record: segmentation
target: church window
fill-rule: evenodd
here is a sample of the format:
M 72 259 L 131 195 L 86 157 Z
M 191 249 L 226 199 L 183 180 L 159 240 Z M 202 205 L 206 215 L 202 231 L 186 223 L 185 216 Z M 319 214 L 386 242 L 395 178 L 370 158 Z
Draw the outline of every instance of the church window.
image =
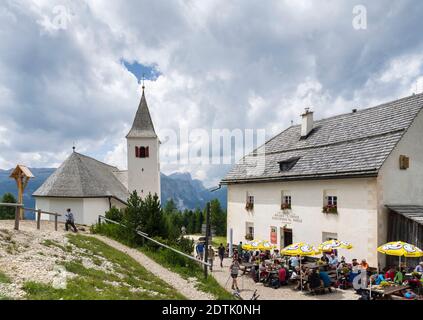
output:
M 140 158 L 145 158 L 146 156 L 146 152 L 145 147 L 140 147 Z
M 149 146 L 145 147 L 144 146 L 138 147 L 139 146 L 135 147 L 135 154 L 136 158 L 148 158 L 149 156 Z

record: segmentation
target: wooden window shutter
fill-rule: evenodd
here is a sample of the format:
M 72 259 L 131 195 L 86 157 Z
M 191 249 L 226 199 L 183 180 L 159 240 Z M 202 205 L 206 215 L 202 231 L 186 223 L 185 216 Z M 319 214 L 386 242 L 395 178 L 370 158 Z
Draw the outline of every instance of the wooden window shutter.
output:
M 145 157 L 148 158 L 149 156 L 149 149 L 148 145 L 145 149 Z
M 135 154 L 136 158 L 139 158 L 139 147 L 136 146 L 135 149 Z

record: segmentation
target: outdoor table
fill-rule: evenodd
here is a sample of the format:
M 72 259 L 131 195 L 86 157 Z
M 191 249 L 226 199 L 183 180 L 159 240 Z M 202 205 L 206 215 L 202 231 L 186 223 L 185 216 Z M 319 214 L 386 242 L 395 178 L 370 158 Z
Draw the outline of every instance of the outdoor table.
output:
M 372 287 L 371 292 L 372 292 L 372 296 L 376 296 L 378 298 L 382 298 L 386 296 L 390 296 L 394 294 L 403 290 L 409 289 L 411 287 L 404 285 L 399 285 L 395 286 L 392 286 L 381 289 L 376 288 Z M 365 290 L 370 291 L 370 288 L 366 288 Z
M 244 274 L 248 271 L 246 270 L 251 270 L 251 268 L 255 265 L 252 263 L 244 262 L 246 263 L 243 263 L 239 266 L 243 267 L 243 274 Z

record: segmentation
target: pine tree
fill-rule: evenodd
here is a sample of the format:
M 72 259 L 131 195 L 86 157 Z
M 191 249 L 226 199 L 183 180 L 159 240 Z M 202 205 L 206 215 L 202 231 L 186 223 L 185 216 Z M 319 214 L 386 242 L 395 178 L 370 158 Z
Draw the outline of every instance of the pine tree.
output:
M 16 210 L 14 207 L 0 207 L 0 220 L 7 220 L 14 219 Z M 17 203 L 17 201 L 13 194 L 9 193 L 5 193 L 1 199 L 0 197 L 0 202 L 5 203 Z

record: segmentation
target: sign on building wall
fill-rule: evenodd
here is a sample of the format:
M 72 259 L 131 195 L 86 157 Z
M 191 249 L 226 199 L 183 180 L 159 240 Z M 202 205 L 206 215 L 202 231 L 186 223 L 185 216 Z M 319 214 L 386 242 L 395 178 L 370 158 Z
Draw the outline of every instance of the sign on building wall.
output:
M 294 222 L 301 223 L 302 223 L 302 219 L 297 215 L 292 214 L 291 212 L 283 211 L 279 211 L 273 215 L 272 220 L 277 220 L 285 224 L 290 224 Z
M 270 238 L 271 245 L 272 244 L 277 244 L 277 228 L 275 227 L 271 227 Z

